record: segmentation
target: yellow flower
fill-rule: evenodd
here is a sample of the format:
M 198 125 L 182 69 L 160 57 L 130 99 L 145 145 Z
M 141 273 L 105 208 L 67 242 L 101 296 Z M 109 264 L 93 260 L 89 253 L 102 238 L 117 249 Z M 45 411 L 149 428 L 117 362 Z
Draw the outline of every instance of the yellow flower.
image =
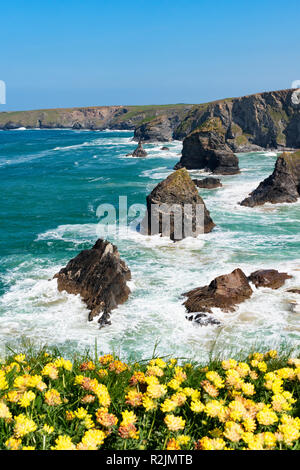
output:
M 143 406 L 147 412 L 148 411 L 155 409 L 157 406 L 157 405 L 150 397 L 146 396 L 144 396 L 142 400 Z
M 186 445 L 190 442 L 191 438 L 190 436 L 182 434 L 183 435 L 179 435 L 177 436 L 177 440 L 179 444 L 180 445 L 184 446 Z
M 225 448 L 226 444 L 224 440 L 220 438 L 209 438 L 208 435 L 197 441 L 195 448 L 198 450 L 222 450 Z
M 100 430 L 96 429 L 91 429 L 87 431 L 86 431 L 82 439 L 81 443 L 77 445 L 77 449 L 82 450 L 97 450 L 103 443 L 106 436 L 104 432 Z
M 244 395 L 249 396 L 251 396 L 255 394 L 255 389 L 253 384 L 244 382 L 241 386 L 242 391 Z
M 59 435 L 57 439 L 55 441 L 55 446 L 53 446 L 52 445 L 51 450 L 75 450 L 76 448 L 72 441 L 70 437 L 66 435 Z
M 168 441 L 166 446 L 166 450 L 180 450 L 180 446 L 178 440 L 174 438 L 173 438 Z
M 14 359 L 15 361 L 20 363 L 24 363 L 26 358 L 25 354 L 19 354 L 15 356 Z
M 224 381 L 217 372 L 213 371 L 210 371 L 206 373 L 206 378 L 212 382 L 216 388 L 223 388 L 224 386 Z
M 142 393 L 137 391 L 138 390 L 129 390 L 126 396 L 125 395 L 126 401 L 125 403 L 130 405 L 134 407 L 140 406 L 142 405 L 142 401 L 143 395 Z
M 167 413 L 175 410 L 177 407 L 178 406 L 177 403 L 170 399 L 166 399 L 161 405 L 161 410 L 165 413 Z
M 33 446 L 24 446 L 23 445 L 22 450 L 35 450 L 35 447 Z
M 78 408 L 74 413 L 74 416 L 78 418 L 79 419 L 84 419 L 87 415 L 88 413 L 86 409 L 82 407 Z
M 29 433 L 34 432 L 37 428 L 37 427 L 36 423 L 32 420 L 28 418 L 23 414 L 14 417 L 15 422 L 14 431 L 15 434 L 17 438 L 23 437 L 24 436 Z
M 54 363 L 54 366 L 58 368 L 62 368 L 68 371 L 71 371 L 72 369 L 72 364 L 70 360 L 66 360 L 63 358 L 57 358 Z
M 196 401 L 192 401 L 190 406 L 191 410 L 195 413 L 199 413 L 203 411 L 205 409 L 205 405 L 199 400 L 194 400 Z
M 175 416 L 172 414 L 168 414 L 164 419 L 164 421 L 170 431 L 176 431 L 184 429 L 185 425 L 185 421 L 183 418 Z
M 229 421 L 225 423 L 225 425 L 224 436 L 228 439 L 233 442 L 238 442 L 242 437 L 243 433 L 243 429 L 241 425 L 232 421 Z
M 55 389 L 51 389 L 46 392 L 45 393 L 44 398 L 45 396 L 45 402 L 48 404 L 46 405 L 53 406 L 60 405 L 62 402 L 60 395 L 60 393 Z
M 58 377 L 58 370 L 56 366 L 52 363 L 49 363 L 45 365 L 41 373 L 42 375 L 49 376 L 51 379 L 56 380 Z
M 124 410 L 126 411 L 122 412 L 122 419 L 121 426 L 126 426 L 130 424 L 134 424 L 136 422 L 137 418 L 134 412 L 132 411 Z
M 278 426 L 278 430 L 283 436 L 283 441 L 284 441 L 286 445 L 291 446 L 295 440 L 296 442 L 300 437 L 300 433 L 298 429 L 294 426 L 291 424 L 281 424 Z
M 271 425 L 278 421 L 278 418 L 275 412 L 270 409 L 269 407 L 265 406 L 264 407 L 261 411 L 258 412 L 256 417 L 259 424 L 264 425 L 266 426 Z
M 7 440 L 6 439 L 5 446 L 10 450 L 18 450 L 20 449 L 22 444 L 21 439 L 17 439 L 12 437 Z
M 26 408 L 29 406 L 30 406 L 31 402 L 35 400 L 36 396 L 36 395 L 34 392 L 30 391 L 25 391 L 20 398 L 18 402 L 19 403 L 21 407 Z
M 271 448 L 275 447 L 276 446 L 276 442 L 277 440 L 275 435 L 271 432 L 265 432 L 263 433 L 264 437 L 264 443 L 266 447 Z
M 50 425 L 45 424 L 42 429 L 42 430 L 48 434 L 50 434 L 54 432 L 54 427 L 52 426 L 48 426 Z
M 8 419 L 8 420 L 12 418 L 12 415 L 7 405 L 2 401 L 0 403 L 0 418 L 4 419 Z
M 8 389 L 8 383 L 6 379 L 5 372 L 1 370 L 0 371 L 0 390 L 4 390 Z
M 250 417 L 249 417 L 245 419 L 242 424 L 247 432 L 254 432 L 256 428 L 256 424 L 254 419 Z
M 159 398 L 166 394 L 167 392 L 167 388 L 165 385 L 157 384 L 149 384 L 147 388 L 147 394 L 150 398 L 155 399 Z

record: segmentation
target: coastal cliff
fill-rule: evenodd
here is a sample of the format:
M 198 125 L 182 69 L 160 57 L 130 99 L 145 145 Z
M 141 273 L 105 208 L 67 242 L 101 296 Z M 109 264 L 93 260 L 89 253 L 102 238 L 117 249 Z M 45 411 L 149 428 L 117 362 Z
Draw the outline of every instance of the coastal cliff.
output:
M 138 141 L 169 141 L 173 139 L 182 140 L 192 132 L 197 131 L 213 119 L 218 118 L 224 142 L 233 152 L 253 151 L 268 148 L 280 149 L 289 148 L 300 148 L 300 105 L 292 102 L 293 89 L 277 91 L 260 93 L 236 98 L 230 98 L 208 103 L 196 105 L 179 104 L 171 105 L 125 106 L 108 106 L 80 108 L 51 109 L 0 113 L 0 129 L 14 129 L 19 127 L 34 128 L 117 129 L 134 130 L 134 139 Z

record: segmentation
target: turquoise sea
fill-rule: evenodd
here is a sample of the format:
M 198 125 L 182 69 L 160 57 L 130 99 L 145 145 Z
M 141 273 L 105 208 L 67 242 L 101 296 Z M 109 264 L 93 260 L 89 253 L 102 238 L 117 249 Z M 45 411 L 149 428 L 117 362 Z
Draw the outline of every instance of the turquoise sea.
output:
M 119 236 L 110 236 L 132 271 L 131 295 L 128 301 L 112 313 L 112 325 L 100 330 L 97 321 L 87 322 L 88 311 L 78 296 L 58 292 L 53 275 L 82 249 L 91 247 L 97 238 L 98 219 L 96 212 L 99 204 L 108 203 L 118 206 L 119 196 L 128 196 L 128 205 L 145 202 L 145 198 L 155 185 L 169 174 L 180 157 L 182 142 L 168 143 L 170 151 L 160 151 L 162 143 L 144 145 L 149 154 L 144 160 L 125 156 L 135 148 L 131 131 L 18 130 L 0 132 L 0 342 L 0 353 L 8 345 L 16 348 L 25 337 L 37 344 L 57 345 L 65 354 L 77 349 L 93 348 L 96 341 L 98 350 L 106 353 L 114 350 L 124 358 L 149 358 L 155 347 L 158 354 L 204 359 L 212 352 L 224 355 L 235 350 L 248 350 L 256 345 L 274 348 L 284 344 L 299 346 L 300 330 L 300 296 L 286 292 L 289 287 L 300 287 L 300 203 L 265 206 L 253 209 L 239 206 L 239 202 L 272 171 L 276 158 L 275 152 L 254 153 L 239 155 L 241 171 L 239 175 L 222 177 L 223 188 L 213 190 L 199 190 L 217 226 L 212 233 L 174 243 L 164 238 L 144 236 L 132 230 L 121 230 Z M 273 268 L 286 271 L 293 276 L 280 290 L 259 289 L 233 313 L 214 312 L 222 326 L 200 327 L 186 320 L 181 294 L 189 289 L 209 283 L 217 275 L 228 273 L 239 266 L 247 275 L 258 268 Z M 193 177 L 204 173 L 191 171 Z

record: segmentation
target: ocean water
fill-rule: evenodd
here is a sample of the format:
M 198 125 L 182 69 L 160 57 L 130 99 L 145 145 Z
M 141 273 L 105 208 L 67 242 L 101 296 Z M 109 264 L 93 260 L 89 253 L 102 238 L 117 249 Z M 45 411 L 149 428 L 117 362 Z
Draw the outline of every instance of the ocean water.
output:
M 95 347 L 103 353 L 114 351 L 123 357 L 139 359 L 151 357 L 154 349 L 160 354 L 204 360 L 211 354 L 225 355 L 238 351 L 261 347 L 299 346 L 300 328 L 300 296 L 286 292 L 289 287 L 300 287 L 300 203 L 252 208 L 241 207 L 237 204 L 272 171 L 277 153 L 268 152 L 239 155 L 241 171 L 240 175 L 220 177 L 224 187 L 214 190 L 199 190 L 217 226 L 212 233 L 174 243 L 164 238 L 144 236 L 132 230 L 121 229 L 118 235 L 110 235 L 110 240 L 115 243 L 132 272 L 131 293 L 129 300 L 112 313 L 112 325 L 99 330 L 98 320 L 87 322 L 88 312 L 80 297 L 58 291 L 53 275 L 81 250 L 91 247 L 98 237 L 97 207 L 105 202 L 118 206 L 119 196 L 128 196 L 128 205 L 145 202 L 145 198 L 155 185 L 169 174 L 180 157 L 182 142 L 168 143 L 169 151 L 161 151 L 161 143 L 144 145 L 149 154 L 144 160 L 125 156 L 135 148 L 131 131 L 18 130 L 0 132 L 0 181 L 1 185 L 0 226 L 0 354 L 7 345 L 16 349 L 24 338 L 38 345 L 57 345 L 64 354 Z M 273 268 L 286 271 L 293 276 L 280 290 L 254 289 L 253 297 L 240 305 L 233 314 L 215 310 L 214 314 L 221 322 L 221 326 L 200 327 L 186 320 L 181 294 L 190 289 L 207 284 L 216 276 L 230 272 L 239 266 L 247 275 L 260 268 Z M 205 174 L 199 171 L 190 171 L 193 178 Z

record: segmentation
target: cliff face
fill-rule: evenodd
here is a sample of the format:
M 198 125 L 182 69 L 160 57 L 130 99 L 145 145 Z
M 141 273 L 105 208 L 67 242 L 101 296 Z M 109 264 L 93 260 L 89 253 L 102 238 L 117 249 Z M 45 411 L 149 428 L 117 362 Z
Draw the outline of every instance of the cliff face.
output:
M 300 148 L 300 105 L 294 104 L 291 100 L 293 89 L 262 93 L 236 98 L 232 98 L 199 105 L 188 105 L 184 104 L 170 105 L 136 106 L 115 106 L 41 110 L 14 112 L 0 112 L 0 129 L 11 129 L 20 127 L 39 128 L 71 128 L 102 129 L 109 128 L 135 130 L 134 138 L 138 141 L 168 141 L 174 139 L 182 140 L 189 134 L 213 118 L 219 118 L 221 122 L 226 144 L 234 152 L 257 150 L 264 148 Z
M 292 102 L 293 89 L 279 91 L 256 94 L 242 97 L 223 100 L 194 107 L 186 116 L 174 132 L 174 139 L 183 139 L 189 134 L 212 118 L 219 118 L 222 125 L 222 131 L 225 135 L 225 143 L 235 152 L 258 150 L 262 148 L 300 148 L 300 106 Z
M 21 127 L 32 128 L 58 128 L 91 129 L 122 129 L 135 130 L 135 140 L 159 140 L 163 141 L 172 140 L 173 131 L 180 123 L 185 115 L 192 107 L 192 105 L 155 105 L 151 106 L 109 106 L 78 108 L 45 109 L 40 110 L 9 112 L 0 112 L 0 129 L 13 129 Z M 154 123 L 148 127 L 147 125 L 150 121 Z M 156 125 L 158 126 L 158 130 L 152 130 Z

